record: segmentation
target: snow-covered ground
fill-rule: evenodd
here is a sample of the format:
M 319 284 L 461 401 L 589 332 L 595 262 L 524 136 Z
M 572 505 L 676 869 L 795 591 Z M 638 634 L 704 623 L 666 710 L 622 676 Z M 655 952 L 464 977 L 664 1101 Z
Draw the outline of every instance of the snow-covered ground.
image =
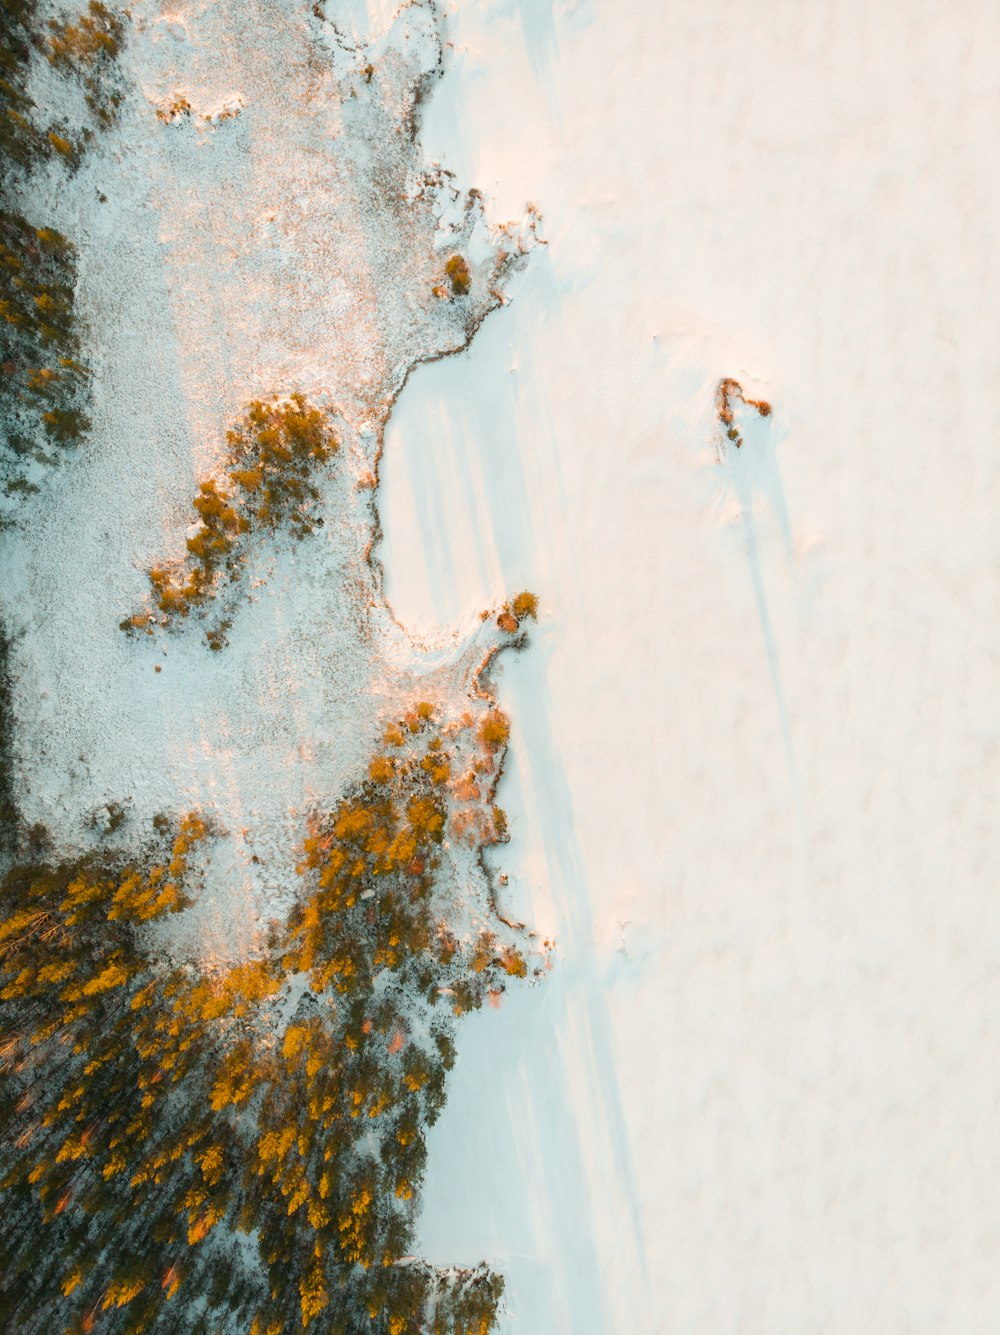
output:
M 176 943 L 204 958 L 231 959 L 260 944 L 268 920 L 288 913 L 306 818 L 364 775 L 387 717 L 415 694 L 460 705 L 493 627 L 480 627 L 477 606 L 419 648 L 390 617 L 366 557 L 377 520 L 374 491 L 385 418 L 414 364 L 463 346 L 534 242 L 532 218 L 504 229 L 486 227 L 479 200 L 424 160 L 414 135 L 416 107 L 437 85 L 441 62 L 439 19 L 431 0 L 414 0 L 369 28 L 331 5 L 328 18 L 295 0 L 136 2 L 120 64 L 130 95 L 119 120 L 69 181 L 61 167 L 34 181 L 25 207 L 75 238 L 80 256 L 77 304 L 94 373 L 91 437 L 58 468 L 37 475 L 42 489 L 0 539 L 4 620 L 11 637 L 19 799 L 26 824 L 43 822 L 62 851 L 93 843 L 90 822 L 108 802 L 124 805 L 130 819 L 120 838 L 136 843 L 158 813 L 197 808 L 212 815 L 219 831 L 197 907 L 170 925 Z M 320 483 L 324 528 L 304 542 L 253 542 L 226 650 L 210 654 L 197 616 L 177 632 L 126 637 L 119 624 L 149 604 L 148 568 L 183 556 L 198 481 L 227 469 L 225 430 L 252 399 L 301 391 L 333 411 L 341 449 Z M 65 91 L 42 62 L 34 95 L 50 115 L 62 109 Z M 444 266 L 454 252 L 471 264 L 469 295 L 452 294 Z
M 526 586 L 543 600 L 531 652 L 505 661 L 499 683 L 514 729 L 500 800 L 510 816 L 509 911 L 558 943 L 547 979 L 464 1021 L 446 1109 L 432 1136 L 418 1247 L 435 1262 L 487 1260 L 507 1275 L 507 1335 L 994 1335 L 1000 1314 L 999 1071 L 998 712 L 996 261 L 1000 190 L 989 156 L 1000 114 L 1000 14 L 981 0 L 948 7 L 883 0 L 599 4 L 598 0 L 458 0 L 446 19 L 445 75 L 425 101 L 421 155 L 485 190 L 495 223 L 540 206 L 546 238 L 465 353 L 416 370 L 389 421 L 377 494 L 388 596 L 404 627 L 440 646 L 494 599 Z M 413 357 L 456 345 L 461 331 L 406 298 L 450 243 L 383 211 L 382 189 L 407 179 L 396 154 L 378 179 L 361 168 L 393 142 L 389 117 L 348 164 L 336 145 L 366 94 L 361 54 L 338 53 L 298 1 L 137 3 L 127 62 L 145 97 L 127 112 L 117 155 L 97 155 L 49 202 L 81 244 L 81 305 L 97 332 L 95 438 L 53 482 L 25 533 L 4 538 L 26 812 L 71 841 L 99 802 L 131 795 L 137 818 L 181 799 L 219 811 L 247 902 L 221 900 L 204 940 L 221 951 L 237 922 L 281 901 L 305 810 L 356 773 L 395 694 L 438 664 L 380 622 L 379 654 L 349 634 L 342 552 L 320 542 L 260 558 L 260 584 L 217 661 L 192 637 L 134 643 L 116 629 L 145 593 L 144 567 L 180 550 L 196 478 L 221 462 L 223 426 L 248 397 L 296 387 L 335 399 L 350 427 L 326 500 L 344 504 L 359 535 L 370 516 L 358 483 L 377 452 L 380 414 Z M 719 457 L 713 392 L 724 375 L 775 406 Z M 381 32 L 393 4 L 329 0 L 344 33 Z M 238 839 L 242 826 L 268 831 L 262 872 Z M 169 125 L 153 119 L 183 95 L 192 113 Z M 416 67 L 436 53 L 415 31 Z
M 522 583 L 538 590 L 544 610 L 533 653 L 507 664 L 500 693 L 515 726 L 504 795 L 515 840 L 504 853 L 515 910 L 560 943 L 549 980 L 465 1024 L 446 1110 L 432 1137 L 420 1245 L 435 1260 L 488 1257 L 507 1273 L 510 1334 L 983 1334 L 999 1328 L 1000 909 L 997 502 L 998 180 L 988 164 L 1000 117 L 1000 16 L 992 4 L 691 4 L 460 0 L 450 14 L 451 65 L 424 119 L 425 152 L 488 191 L 499 218 L 537 199 L 549 244 L 514 283 L 510 308 L 484 326 L 468 353 L 420 371 L 406 388 L 388 429 L 380 495 L 388 595 L 404 624 L 422 629 Z M 729 374 L 776 409 L 717 465 L 712 430 L 714 384 Z

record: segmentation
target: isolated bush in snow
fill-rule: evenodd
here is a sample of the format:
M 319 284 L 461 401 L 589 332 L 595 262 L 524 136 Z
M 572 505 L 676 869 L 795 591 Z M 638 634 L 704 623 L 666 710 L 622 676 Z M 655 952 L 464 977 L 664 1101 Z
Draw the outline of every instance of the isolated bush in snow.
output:
M 450 257 L 446 263 L 445 269 L 455 295 L 463 296 L 469 293 L 471 286 L 471 273 L 468 263 L 462 255 L 456 254 Z

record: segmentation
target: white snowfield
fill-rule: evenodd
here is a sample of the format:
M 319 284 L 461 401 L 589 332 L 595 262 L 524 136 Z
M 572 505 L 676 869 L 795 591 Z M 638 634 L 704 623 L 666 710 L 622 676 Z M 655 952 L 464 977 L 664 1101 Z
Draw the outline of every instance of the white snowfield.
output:
M 985 0 L 931 6 L 906 0 L 777 0 L 750 8 L 730 0 L 457 0 L 445 13 L 444 78 L 427 91 L 416 164 L 437 162 L 484 192 L 493 224 L 541 208 L 544 238 L 466 352 L 416 370 L 389 418 L 375 499 L 391 611 L 428 656 L 377 606 L 373 639 L 354 635 L 337 542 L 264 553 L 224 654 L 208 656 L 196 633 L 136 644 L 116 627 L 145 597 L 144 567 L 181 551 L 196 479 L 221 463 L 223 427 L 249 396 L 295 388 L 336 400 L 346 432 L 328 495 L 363 533 L 374 494 L 355 485 L 374 464 L 386 407 L 414 360 L 462 343 L 448 303 L 405 306 L 458 233 L 414 235 L 405 206 L 387 222 L 378 193 L 410 177 L 366 172 L 367 149 L 346 164 L 334 146 L 356 104 L 331 95 L 345 60 L 363 102 L 364 60 L 328 41 L 299 0 L 134 1 L 137 31 L 127 50 L 147 102 L 129 111 L 120 158 L 85 165 L 55 220 L 83 237 L 80 296 L 100 341 L 94 443 L 51 487 L 28 534 L 4 537 L 8 607 L 25 609 L 15 650 L 27 815 L 83 840 L 90 809 L 127 794 L 143 819 L 180 795 L 219 811 L 239 878 L 216 874 L 196 942 L 220 954 L 287 895 L 287 861 L 309 804 L 355 775 L 390 704 L 426 672 L 444 696 L 464 680 L 459 641 L 483 608 L 524 587 L 542 599 L 531 648 L 496 674 L 514 731 L 501 792 L 514 840 L 494 860 L 509 873 L 506 911 L 557 943 L 548 978 L 463 1021 L 446 1110 L 433 1131 L 416 1251 L 439 1263 L 488 1261 L 507 1278 L 503 1335 L 994 1335 L 1000 1328 L 1000 975 L 998 417 L 1000 11 Z M 739 452 L 716 429 L 715 388 L 727 375 L 774 408 L 767 419 L 741 408 Z M 478 265 L 476 299 L 485 309 L 497 232 L 449 205 Z M 394 5 L 328 0 L 346 36 L 382 32 Z M 394 47 L 433 64 L 436 39 L 420 24 Z M 237 839 L 242 826 L 269 830 L 261 868 Z M 384 152 L 387 121 L 369 126 L 371 153 Z

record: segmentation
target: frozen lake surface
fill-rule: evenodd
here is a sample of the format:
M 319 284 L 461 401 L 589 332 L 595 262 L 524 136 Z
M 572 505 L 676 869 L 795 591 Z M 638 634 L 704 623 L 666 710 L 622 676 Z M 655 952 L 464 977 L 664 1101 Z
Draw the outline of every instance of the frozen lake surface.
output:
M 505 665 L 500 694 L 515 723 L 504 796 L 515 840 L 503 853 L 514 911 L 559 942 L 549 980 L 467 1023 L 445 1113 L 432 1134 L 420 1240 L 432 1260 L 489 1258 L 507 1274 L 511 1334 L 993 1332 L 1000 1309 L 998 1165 L 998 704 L 997 384 L 999 184 L 985 166 L 1000 112 L 1000 20 L 994 7 L 779 3 L 753 13 L 721 0 L 690 6 L 461 0 L 448 15 L 453 64 L 425 114 L 424 151 L 487 191 L 499 219 L 537 200 L 548 240 L 466 354 L 417 372 L 389 423 L 380 498 L 388 595 L 400 620 L 419 632 L 524 584 L 538 591 L 544 612 L 532 653 Z M 775 409 L 717 463 L 713 432 L 714 388 L 727 375 Z

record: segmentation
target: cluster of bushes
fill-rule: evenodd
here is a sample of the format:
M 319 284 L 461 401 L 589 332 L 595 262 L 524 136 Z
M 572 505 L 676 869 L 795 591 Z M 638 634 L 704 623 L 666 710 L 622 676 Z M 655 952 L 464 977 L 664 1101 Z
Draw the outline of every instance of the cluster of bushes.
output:
M 190 120 L 193 114 L 193 108 L 188 98 L 183 93 L 175 93 L 165 104 L 157 108 L 155 113 L 157 120 L 166 125 L 172 125 L 185 120 Z M 199 118 L 205 124 L 217 125 L 236 118 L 242 114 L 243 106 L 241 99 L 236 99 L 213 112 L 202 113 Z
M 462 296 L 468 295 L 471 287 L 471 273 L 467 260 L 460 254 L 456 253 L 449 258 L 445 266 L 445 271 L 451 285 L 452 291 L 455 295 Z
M 64 445 L 76 441 L 90 427 L 85 410 L 88 373 L 80 358 L 73 303 L 76 276 L 74 248 L 69 240 L 53 229 L 28 222 L 12 205 L 8 188 L 41 162 L 56 155 L 73 168 L 93 132 L 88 128 L 75 135 L 64 126 L 39 126 L 26 86 L 32 58 L 43 53 L 60 72 L 83 77 L 87 103 L 101 126 L 112 123 L 121 99 L 115 62 L 125 30 L 121 19 L 97 0 L 74 22 L 51 19 L 47 29 L 41 24 L 35 0 L 7 0 L 0 11 L 0 369 L 0 416 L 3 420 L 0 465 L 14 489 L 29 488 L 22 471 L 15 466 L 27 456 L 44 457 L 41 443 Z
M 75 253 L 67 239 L 53 229 L 33 227 L 17 214 L 0 212 L 0 314 L 3 318 L 0 351 L 4 373 L 0 401 L 6 421 L 7 446 L 20 456 L 32 451 L 34 427 L 40 423 L 48 440 L 63 446 L 77 440 L 90 424 L 82 407 L 88 376 L 80 356 L 74 316 Z
M 41 126 L 35 122 L 36 107 L 25 89 L 31 63 L 36 55 L 43 56 L 61 75 L 82 80 L 86 103 L 100 128 L 108 128 L 116 120 L 124 89 L 118 62 L 129 12 L 116 13 L 98 0 L 91 0 L 87 10 L 72 20 L 52 18 L 43 26 L 36 0 L 6 0 L 0 11 L 0 176 L 7 179 L 14 170 L 28 171 L 55 152 L 75 164 L 85 145 L 93 139 L 93 130 L 86 125 L 73 134 L 64 127 Z
M 0 622 L 0 871 L 6 866 L 8 860 L 14 853 L 18 816 L 14 785 L 11 728 L 11 699 L 9 661 L 9 645 L 4 626 Z
M 155 114 L 158 120 L 166 124 L 171 124 L 184 117 L 190 117 L 192 110 L 190 101 L 183 94 L 176 94 L 165 107 L 158 107 Z
M 445 729 L 436 725 L 431 703 L 422 701 L 385 731 L 386 752 L 372 760 L 367 783 L 306 839 L 302 871 L 315 873 L 316 886 L 291 917 L 289 968 L 309 973 L 313 988 L 320 991 L 329 986 L 346 995 L 371 986 L 373 971 L 414 967 L 413 980 L 432 1004 L 440 994 L 450 996 L 454 1014 L 479 1006 L 504 973 L 521 974 L 513 943 L 506 954 L 499 946 L 489 955 L 489 968 L 469 966 L 472 957 L 434 916 L 433 889 L 445 833 L 475 849 L 503 840 L 505 829 L 503 813 L 491 803 L 500 761 L 509 737 L 509 722 L 501 711 L 492 707 L 478 723 L 470 713 Z
M 0 152 L 1 178 L 6 178 L 14 168 L 28 169 L 47 154 L 48 148 L 45 134 L 32 120 L 34 105 L 26 91 L 25 85 L 28 69 L 38 38 L 38 29 L 35 17 L 35 0 L 7 0 L 0 10 Z
M 500 629 L 512 635 L 519 630 L 521 623 L 528 619 L 537 620 L 538 600 L 536 595 L 524 590 L 503 605 L 497 617 L 497 624 Z M 488 611 L 482 614 L 484 621 L 489 615 Z
M 339 447 L 327 414 L 296 393 L 287 398 L 252 402 L 238 422 L 227 432 L 228 464 L 224 483 L 211 478 L 202 481 L 192 504 L 199 520 L 196 532 L 186 541 L 187 557 L 172 565 L 156 565 L 148 571 L 156 611 L 137 614 L 121 623 L 122 630 L 151 632 L 155 622 L 165 625 L 214 599 L 223 575 L 237 580 L 243 555 L 243 540 L 248 533 L 285 528 L 299 540 L 312 532 L 317 522 L 314 511 L 319 494 L 312 480 L 316 468 L 330 460 Z M 224 646 L 224 627 L 218 627 L 206 637 L 214 650 Z
M 425 1131 L 443 1106 L 445 1076 L 454 1061 L 453 1018 L 528 969 L 513 940 L 500 944 L 492 931 L 466 932 L 462 941 L 437 914 L 434 890 L 444 839 L 455 832 L 455 817 L 490 800 L 472 792 L 498 770 L 507 724 L 498 711 L 444 725 L 424 702 L 392 724 L 367 779 L 311 828 L 299 867 L 305 893 L 264 957 L 214 972 L 156 964 L 146 929 L 187 904 L 185 878 L 192 849 L 212 832 L 196 813 L 186 817 L 141 861 L 94 856 L 63 865 L 21 865 L 6 876 L 0 900 L 0 995 L 5 1039 L 0 1054 L 0 1114 L 6 1128 L 0 1163 L 8 1260 L 0 1281 L 0 1325 L 29 1335 L 56 1330 L 125 1333 L 247 1331 L 254 1335 L 287 1335 L 313 1325 L 329 1335 L 486 1335 L 493 1327 L 503 1282 L 487 1270 L 440 1271 L 410 1258 L 415 1198 L 426 1160 Z M 497 838 L 488 809 L 483 831 Z
M 456 252 L 449 257 L 444 266 L 447 283 L 437 283 L 433 289 L 434 295 L 440 299 L 458 296 L 463 297 L 468 295 L 471 289 L 472 275 L 470 267 L 464 256 Z
M 717 419 L 724 430 L 726 437 L 738 448 L 742 447 L 743 437 L 736 426 L 733 405 L 734 401 L 738 400 L 755 409 L 761 417 L 768 417 L 772 410 L 770 404 L 763 400 L 755 400 L 746 397 L 739 382 L 731 378 L 724 378 L 719 383 L 716 393 L 716 407 Z
M 107 127 L 115 121 L 123 98 L 121 81 L 116 61 L 124 38 L 125 20 L 130 16 L 127 10 L 120 16 L 98 0 L 90 0 L 87 10 L 72 21 L 53 19 L 49 21 L 48 60 L 59 70 L 82 78 L 86 104 L 102 126 Z

